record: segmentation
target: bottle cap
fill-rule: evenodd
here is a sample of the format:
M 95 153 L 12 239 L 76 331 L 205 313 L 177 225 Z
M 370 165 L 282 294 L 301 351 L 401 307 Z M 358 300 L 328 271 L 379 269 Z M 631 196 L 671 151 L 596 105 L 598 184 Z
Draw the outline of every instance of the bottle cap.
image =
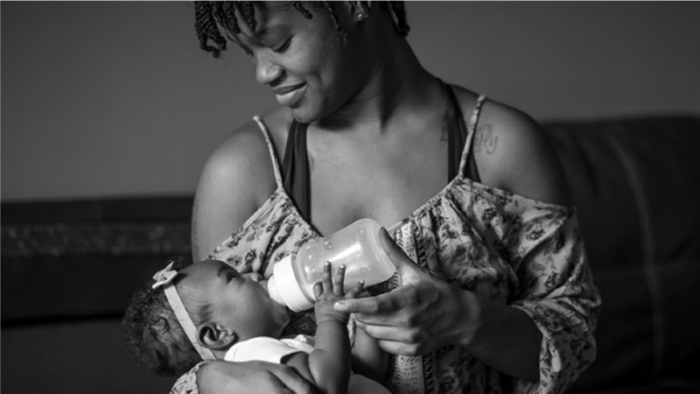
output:
M 287 256 L 274 265 L 273 270 L 273 274 L 268 283 L 268 290 L 271 297 L 275 302 L 287 304 L 285 305 L 295 312 L 306 310 L 312 307 L 314 303 L 313 299 L 309 299 L 303 292 L 296 279 L 292 265 L 292 256 Z
M 270 297 L 276 303 L 281 305 L 286 306 L 286 304 L 279 291 L 276 280 L 276 277 L 273 275 L 268 278 L 267 285 L 267 290 Z

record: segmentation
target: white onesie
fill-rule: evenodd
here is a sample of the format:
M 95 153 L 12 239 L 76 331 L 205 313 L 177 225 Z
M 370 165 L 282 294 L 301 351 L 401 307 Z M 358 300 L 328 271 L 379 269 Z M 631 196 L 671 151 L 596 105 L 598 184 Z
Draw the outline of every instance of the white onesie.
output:
M 299 335 L 294 338 L 289 338 L 277 339 L 269 337 L 257 337 L 237 343 L 228 350 L 225 356 L 225 360 L 234 362 L 257 361 L 263 361 L 280 364 L 282 359 L 286 356 L 300 351 L 310 353 L 314 350 L 314 338 L 303 335 Z M 351 373 L 348 390 L 348 394 L 368 394 L 372 393 L 381 394 L 387 394 L 391 393 L 387 389 L 377 382 L 361 375 Z

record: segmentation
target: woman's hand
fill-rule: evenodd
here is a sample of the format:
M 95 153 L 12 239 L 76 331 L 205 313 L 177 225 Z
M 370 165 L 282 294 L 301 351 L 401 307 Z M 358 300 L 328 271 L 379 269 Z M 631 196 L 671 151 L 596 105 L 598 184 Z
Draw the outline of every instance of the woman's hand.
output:
M 314 394 L 315 390 L 313 386 L 299 375 L 294 368 L 284 365 L 258 361 L 242 362 L 231 363 L 233 362 L 215 361 L 205 365 L 198 371 L 197 382 L 199 392 L 203 394 L 217 394 L 224 393 L 229 394 L 259 392 L 264 393 L 287 394 Z
M 423 271 L 391 240 L 386 231 L 382 231 L 383 246 L 396 266 L 401 278 L 401 286 L 387 293 L 373 297 L 341 301 L 335 304 L 335 309 L 356 313 L 358 326 L 365 330 L 367 334 L 379 340 L 380 347 L 390 353 L 411 356 L 422 355 L 449 344 L 469 345 L 479 325 L 481 308 L 475 294 L 447 283 Z

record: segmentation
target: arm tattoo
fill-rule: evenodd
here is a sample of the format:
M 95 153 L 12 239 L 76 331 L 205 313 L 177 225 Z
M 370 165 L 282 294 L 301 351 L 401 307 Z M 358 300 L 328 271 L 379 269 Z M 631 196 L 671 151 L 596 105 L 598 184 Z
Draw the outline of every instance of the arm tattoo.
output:
M 473 144 L 474 144 L 473 148 L 475 152 L 484 152 L 488 154 L 493 154 L 497 147 L 498 140 L 498 136 L 493 134 L 491 124 L 487 124 L 480 126 L 476 129 Z

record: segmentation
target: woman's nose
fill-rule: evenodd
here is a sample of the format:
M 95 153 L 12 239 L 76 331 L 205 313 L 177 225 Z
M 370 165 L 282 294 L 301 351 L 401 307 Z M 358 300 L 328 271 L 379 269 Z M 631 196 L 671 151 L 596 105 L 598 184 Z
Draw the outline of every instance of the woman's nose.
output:
M 269 85 L 280 77 L 282 73 L 282 68 L 271 60 L 266 54 L 260 54 L 256 56 L 256 79 L 260 84 Z

